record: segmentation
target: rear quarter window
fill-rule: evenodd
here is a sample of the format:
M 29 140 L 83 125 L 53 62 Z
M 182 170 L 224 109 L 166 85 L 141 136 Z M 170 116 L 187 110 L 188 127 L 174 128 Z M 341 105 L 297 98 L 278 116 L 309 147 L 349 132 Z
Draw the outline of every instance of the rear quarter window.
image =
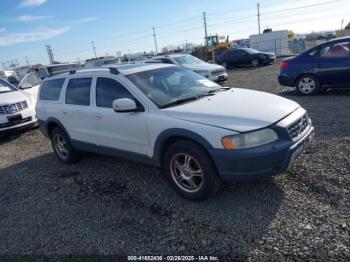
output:
M 63 85 L 65 79 L 57 79 L 53 80 L 50 80 L 44 81 L 41 87 L 40 92 L 40 100 L 57 101 L 59 98 Z

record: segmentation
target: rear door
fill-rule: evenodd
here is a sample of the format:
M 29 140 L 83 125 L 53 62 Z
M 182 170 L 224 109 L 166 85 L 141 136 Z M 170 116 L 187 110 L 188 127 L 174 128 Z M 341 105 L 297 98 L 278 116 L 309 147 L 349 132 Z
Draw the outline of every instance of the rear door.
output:
M 65 105 L 61 112 L 61 117 L 58 119 L 61 119 L 71 138 L 74 140 L 91 143 L 92 142 L 93 144 L 95 135 L 94 133 L 92 119 L 93 121 L 93 117 L 91 107 L 91 89 L 93 78 L 91 77 L 81 77 L 77 78 L 73 78 L 69 79 L 66 87 L 64 101 L 65 99 Z
M 313 56 L 314 63 L 313 64 L 315 74 L 317 75 L 323 85 L 328 86 L 340 86 L 338 87 L 349 86 L 350 88 L 350 40 L 345 40 L 343 41 L 331 42 L 331 43 L 323 45 L 317 50 Z

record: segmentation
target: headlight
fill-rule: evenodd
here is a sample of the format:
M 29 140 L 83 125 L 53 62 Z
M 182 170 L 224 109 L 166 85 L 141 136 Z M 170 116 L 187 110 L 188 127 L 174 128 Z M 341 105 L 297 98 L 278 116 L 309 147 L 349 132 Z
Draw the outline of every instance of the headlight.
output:
M 267 144 L 275 141 L 278 140 L 278 136 L 274 130 L 267 128 L 268 129 L 264 129 L 257 131 L 235 135 L 223 137 L 222 139 L 222 143 L 225 149 L 242 149 L 255 147 Z
M 209 73 L 207 70 L 194 70 L 194 72 L 199 74 L 202 75 L 206 76 L 210 74 Z

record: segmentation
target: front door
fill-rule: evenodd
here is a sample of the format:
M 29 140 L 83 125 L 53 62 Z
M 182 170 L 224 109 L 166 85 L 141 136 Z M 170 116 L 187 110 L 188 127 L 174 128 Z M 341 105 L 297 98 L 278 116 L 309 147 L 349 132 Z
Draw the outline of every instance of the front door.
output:
M 105 147 L 147 155 L 149 151 L 149 141 L 146 123 L 147 113 L 147 109 L 143 112 L 115 112 L 112 107 L 112 104 L 115 99 L 128 98 L 133 99 L 138 105 L 142 106 L 132 93 L 119 81 L 115 79 L 106 77 L 98 77 L 96 81 L 95 91 L 94 92 L 96 96 L 94 108 L 94 124 L 96 131 L 96 140 L 98 145 Z

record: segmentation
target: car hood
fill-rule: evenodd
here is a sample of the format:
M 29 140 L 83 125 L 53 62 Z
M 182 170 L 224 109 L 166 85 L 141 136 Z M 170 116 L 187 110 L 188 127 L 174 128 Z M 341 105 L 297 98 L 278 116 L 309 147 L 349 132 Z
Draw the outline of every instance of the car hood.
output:
M 171 117 L 178 119 L 214 126 L 240 132 L 246 132 L 266 127 L 282 119 L 300 107 L 297 103 L 291 100 L 275 95 L 258 91 L 236 88 L 229 89 L 231 90 L 219 92 L 212 96 L 202 98 L 192 102 L 164 109 Z
M 2 93 L 0 93 L 0 105 L 3 105 L 15 103 L 19 102 L 26 101 L 28 102 L 29 98 L 30 95 L 26 94 L 19 90 L 17 91 Z
M 260 52 L 260 54 L 264 54 L 270 56 L 275 56 L 275 53 L 271 52 Z
M 202 63 L 200 64 L 194 64 L 196 65 L 188 64 L 183 64 L 183 67 L 187 68 L 191 70 L 207 70 L 209 71 L 219 69 L 223 69 L 225 68 L 219 65 L 207 63 Z

